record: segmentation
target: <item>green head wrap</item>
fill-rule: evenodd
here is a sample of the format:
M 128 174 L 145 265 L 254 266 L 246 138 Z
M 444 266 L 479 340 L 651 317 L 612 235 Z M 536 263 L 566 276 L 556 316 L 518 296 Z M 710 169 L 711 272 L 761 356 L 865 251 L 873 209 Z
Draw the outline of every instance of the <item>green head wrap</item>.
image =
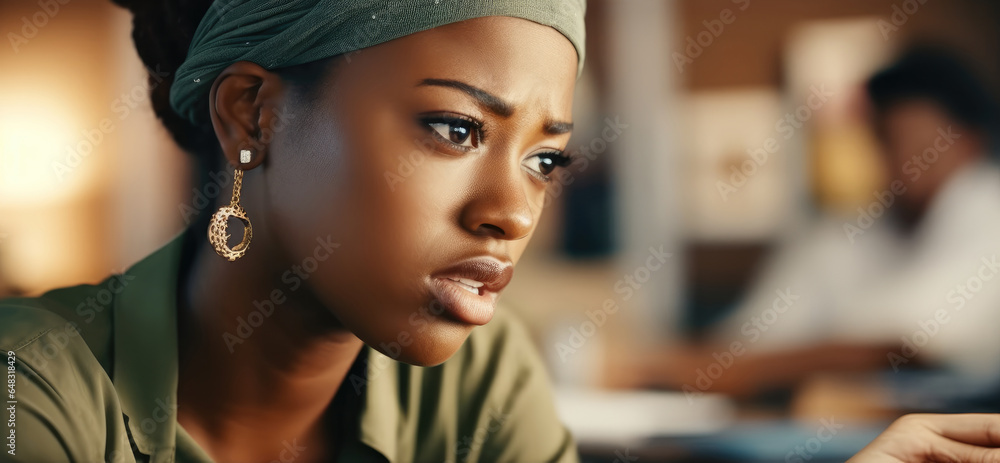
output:
M 585 30 L 584 26 L 585 0 L 216 0 L 201 21 L 194 35 L 185 60 L 178 69 L 170 93 L 170 104 L 177 113 L 193 123 L 200 123 L 208 118 L 206 96 L 216 76 L 227 66 L 238 61 L 250 61 L 269 69 L 298 65 L 369 47 L 417 32 L 468 19 L 489 16 L 506 16 L 522 18 L 555 28 L 570 40 L 578 54 L 578 78 L 583 67 Z

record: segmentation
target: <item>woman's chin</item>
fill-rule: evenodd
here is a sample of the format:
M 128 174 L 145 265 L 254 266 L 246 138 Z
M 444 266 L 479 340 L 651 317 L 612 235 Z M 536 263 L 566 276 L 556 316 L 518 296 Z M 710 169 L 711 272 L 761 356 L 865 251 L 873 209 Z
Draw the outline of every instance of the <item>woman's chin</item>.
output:
M 461 325 L 448 323 L 441 326 L 428 327 L 425 331 L 409 336 L 399 336 L 390 341 L 367 344 L 389 358 L 412 365 L 426 367 L 436 366 L 446 361 L 459 351 L 473 329 L 472 325 Z

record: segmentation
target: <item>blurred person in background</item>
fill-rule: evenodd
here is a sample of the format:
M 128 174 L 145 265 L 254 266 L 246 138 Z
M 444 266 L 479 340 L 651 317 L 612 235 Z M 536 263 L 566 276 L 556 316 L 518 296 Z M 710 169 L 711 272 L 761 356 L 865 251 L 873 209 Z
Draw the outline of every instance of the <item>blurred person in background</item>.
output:
M 887 180 L 853 216 L 826 216 L 777 252 L 737 309 L 714 327 L 707 345 L 657 353 L 629 367 L 637 370 L 625 376 L 638 383 L 746 394 L 795 385 L 818 372 L 853 372 L 908 368 L 919 364 L 940 366 L 964 375 L 987 379 L 1000 375 L 1000 337 L 994 333 L 1000 325 L 1000 171 L 992 157 L 996 109 L 990 94 L 967 66 L 946 51 L 924 46 L 911 48 L 894 63 L 869 79 L 866 88 L 871 105 L 871 123 L 880 143 Z M 735 357 L 720 378 L 703 379 L 705 366 Z M 745 350 L 729 351 L 733 341 L 739 341 Z
M 885 355 L 881 367 L 904 363 L 916 356 L 972 374 L 1000 374 L 1000 338 L 993 333 L 1000 324 L 1000 282 L 992 279 L 1000 270 L 1000 170 L 990 156 L 995 110 L 989 94 L 964 63 L 943 51 L 923 47 L 912 49 L 891 66 L 871 77 L 866 87 L 872 106 L 872 125 L 880 143 L 888 182 L 851 216 L 825 218 L 793 244 L 780 251 L 739 309 L 719 327 L 717 334 L 723 339 L 748 335 L 760 338 L 752 345 L 757 353 L 794 348 L 825 342 L 882 345 L 900 344 L 897 357 Z M 756 321 L 766 310 L 786 302 L 788 307 L 774 322 Z M 776 289 L 788 293 L 787 301 L 776 302 Z

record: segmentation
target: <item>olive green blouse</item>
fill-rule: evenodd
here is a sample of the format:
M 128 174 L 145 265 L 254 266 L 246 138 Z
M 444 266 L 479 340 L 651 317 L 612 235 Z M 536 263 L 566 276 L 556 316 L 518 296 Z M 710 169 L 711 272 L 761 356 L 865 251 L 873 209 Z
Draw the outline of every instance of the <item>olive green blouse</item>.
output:
M 0 461 L 49 462 L 212 461 L 176 421 L 178 369 L 177 351 L 176 292 L 184 231 L 161 248 L 127 270 L 96 284 L 54 289 L 38 297 L 0 300 L 0 350 L 13 367 L 4 380 L 3 449 Z M 342 386 L 359 392 L 355 413 L 346 419 L 353 429 L 339 439 L 342 461 L 417 462 L 504 461 L 516 462 L 578 461 L 574 439 L 556 416 L 546 371 L 524 327 L 502 308 L 488 325 L 476 328 L 461 349 L 447 361 L 435 367 L 416 367 L 395 361 L 365 346 L 350 376 Z M 293 462 L 302 450 L 295 442 L 285 441 L 281 455 L 261 456 L 268 461 Z

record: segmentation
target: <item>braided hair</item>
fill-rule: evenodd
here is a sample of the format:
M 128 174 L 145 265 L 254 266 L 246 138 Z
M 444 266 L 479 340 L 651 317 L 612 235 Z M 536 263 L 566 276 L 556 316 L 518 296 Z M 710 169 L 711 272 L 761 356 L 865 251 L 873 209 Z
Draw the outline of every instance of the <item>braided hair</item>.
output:
M 184 60 L 198 24 L 212 4 L 213 0 L 111 0 L 116 4 L 126 8 L 133 13 L 132 38 L 139 56 L 147 70 L 151 104 L 154 112 L 177 144 L 186 151 L 200 158 L 215 158 L 218 150 L 214 132 L 210 126 L 196 126 L 174 112 L 169 103 L 169 94 L 177 70 Z

